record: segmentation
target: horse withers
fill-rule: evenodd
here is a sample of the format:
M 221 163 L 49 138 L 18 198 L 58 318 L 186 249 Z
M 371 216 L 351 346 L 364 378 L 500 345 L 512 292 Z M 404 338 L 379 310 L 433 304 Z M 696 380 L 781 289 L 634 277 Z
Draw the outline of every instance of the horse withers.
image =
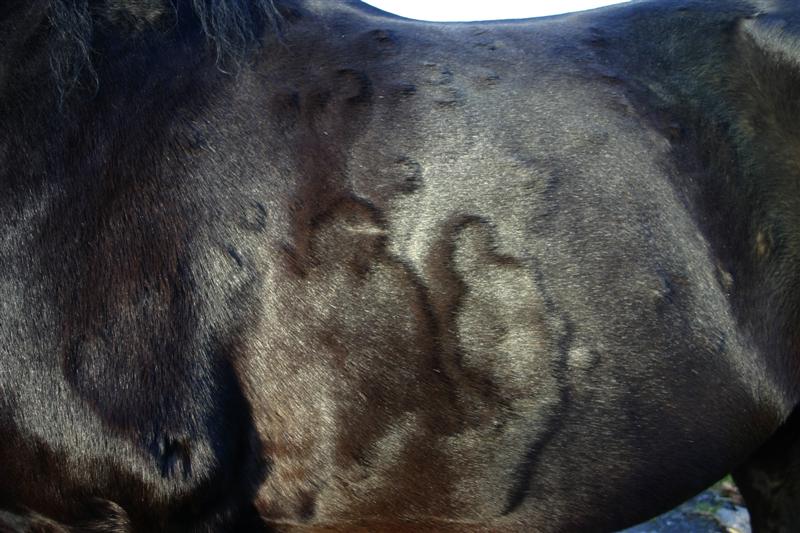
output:
M 351 0 L 4 0 L 0 13 L 0 531 L 508 531 L 609 531 L 646 519 L 692 495 L 733 469 L 749 506 L 756 531 L 800 530 L 800 415 L 794 414 L 800 395 L 800 11 L 790 0 L 672 0 L 640 2 L 539 20 L 459 24 L 424 23 L 395 17 Z

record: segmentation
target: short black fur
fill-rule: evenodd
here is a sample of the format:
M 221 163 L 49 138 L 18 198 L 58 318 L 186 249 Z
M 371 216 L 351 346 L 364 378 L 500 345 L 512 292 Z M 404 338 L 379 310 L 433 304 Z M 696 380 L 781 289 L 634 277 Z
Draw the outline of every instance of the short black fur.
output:
M 800 435 L 800 157 L 800 9 L 790 0 L 646 0 L 576 15 L 518 22 L 431 24 L 401 19 L 351 0 L 5 0 L 0 12 L 0 530 L 78 532 L 397 531 L 615 531 L 668 509 L 736 468 L 757 525 L 800 531 L 797 470 Z

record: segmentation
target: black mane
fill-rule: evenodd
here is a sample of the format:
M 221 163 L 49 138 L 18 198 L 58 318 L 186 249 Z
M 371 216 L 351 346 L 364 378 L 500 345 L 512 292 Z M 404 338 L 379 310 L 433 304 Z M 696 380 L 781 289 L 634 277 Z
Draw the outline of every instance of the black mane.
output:
M 93 43 L 99 31 L 127 32 L 131 33 L 151 31 L 174 33 L 180 37 L 201 36 L 220 66 L 239 64 L 253 47 L 257 46 L 266 28 L 277 29 L 281 17 L 273 0 L 44 0 L 49 37 L 49 61 L 59 86 L 67 90 L 88 77 L 94 84 L 98 82 L 93 66 Z

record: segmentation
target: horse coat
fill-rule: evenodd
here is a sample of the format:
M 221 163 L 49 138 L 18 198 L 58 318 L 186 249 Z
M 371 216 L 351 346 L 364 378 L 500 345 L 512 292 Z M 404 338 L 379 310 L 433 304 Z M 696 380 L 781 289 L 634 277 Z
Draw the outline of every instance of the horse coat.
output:
M 735 469 L 758 531 L 798 530 L 798 442 L 800 269 L 800 9 L 788 0 L 672 0 L 637 2 L 595 11 L 527 21 L 438 24 L 404 20 L 351 0 L 4 0 L 0 12 L 0 531 L 608 531 L 653 517 Z

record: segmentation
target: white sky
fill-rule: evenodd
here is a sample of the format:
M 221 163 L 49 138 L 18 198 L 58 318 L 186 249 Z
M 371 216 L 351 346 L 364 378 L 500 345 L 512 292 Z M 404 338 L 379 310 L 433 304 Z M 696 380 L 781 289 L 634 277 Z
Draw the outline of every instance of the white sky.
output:
M 379 8 L 406 17 L 434 21 L 459 20 L 463 21 L 535 17 L 588 9 L 610 4 L 618 3 L 623 0 L 364 0 L 368 3 Z

